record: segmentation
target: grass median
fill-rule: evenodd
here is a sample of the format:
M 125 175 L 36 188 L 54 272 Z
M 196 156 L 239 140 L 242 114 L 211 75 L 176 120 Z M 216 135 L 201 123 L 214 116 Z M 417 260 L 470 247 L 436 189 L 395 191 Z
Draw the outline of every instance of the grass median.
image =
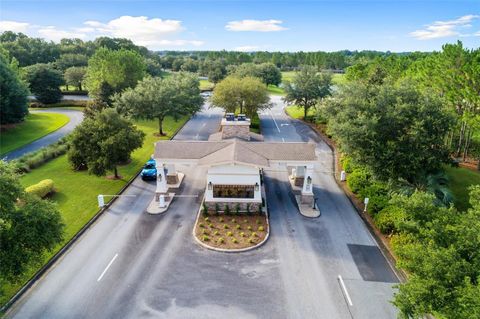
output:
M 139 171 L 142 166 L 150 157 L 153 152 L 153 143 L 161 139 L 169 139 L 189 118 L 184 117 L 177 121 L 169 117 L 164 120 L 163 127 L 164 131 L 167 135 L 161 138 L 153 135 L 158 132 L 158 121 L 135 121 L 137 127 L 146 133 L 143 146 L 132 153 L 132 161 L 126 165 L 119 166 L 119 173 L 123 178 L 119 180 L 113 180 L 88 174 L 86 171 L 73 171 L 68 162 L 66 154 L 57 158 L 21 177 L 21 184 L 26 187 L 35 184 L 44 179 L 52 179 L 55 185 L 56 193 L 51 197 L 52 201 L 56 202 L 66 225 L 64 241 L 52 251 L 44 256 L 42 264 L 37 267 L 31 267 L 18 282 L 5 285 L 0 301 L 1 305 L 5 304 L 33 275 L 81 229 L 98 211 L 97 194 L 116 194 Z M 111 199 L 106 197 L 106 201 Z
M 8 129 L 0 134 L 0 156 L 19 148 L 32 142 L 57 130 L 65 125 L 69 122 L 69 117 L 63 114 L 55 113 L 29 113 L 24 122 L 18 124 L 13 127 Z

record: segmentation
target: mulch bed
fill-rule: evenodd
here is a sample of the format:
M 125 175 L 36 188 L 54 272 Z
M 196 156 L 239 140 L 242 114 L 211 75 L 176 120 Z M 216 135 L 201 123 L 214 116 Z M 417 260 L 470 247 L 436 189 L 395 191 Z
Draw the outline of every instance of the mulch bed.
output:
M 264 240 L 268 232 L 267 219 L 265 214 L 250 213 L 234 214 L 229 215 L 212 213 L 206 215 L 202 213 L 197 220 L 195 231 L 195 236 L 207 245 L 217 248 L 228 249 L 239 249 L 253 247 Z

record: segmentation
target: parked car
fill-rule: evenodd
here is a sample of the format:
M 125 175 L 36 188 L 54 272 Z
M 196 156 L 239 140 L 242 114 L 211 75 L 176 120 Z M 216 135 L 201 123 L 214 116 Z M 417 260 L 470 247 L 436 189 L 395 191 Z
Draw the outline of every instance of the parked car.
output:
M 155 160 L 151 159 L 148 161 L 147 161 L 142 170 L 140 174 L 143 181 L 144 180 L 156 180 L 157 175 L 156 164 Z

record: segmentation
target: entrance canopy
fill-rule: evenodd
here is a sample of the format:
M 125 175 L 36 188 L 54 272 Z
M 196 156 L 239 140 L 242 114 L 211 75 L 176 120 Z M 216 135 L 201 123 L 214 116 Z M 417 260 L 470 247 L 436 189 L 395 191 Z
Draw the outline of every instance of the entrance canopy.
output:
M 183 162 L 192 162 L 204 166 L 213 166 L 227 164 L 241 164 L 264 168 L 275 166 L 280 162 L 284 164 L 310 163 L 316 161 L 315 148 L 315 144 L 309 143 L 294 143 L 246 142 L 236 139 L 231 140 L 213 141 L 160 141 L 155 144 L 155 149 L 154 158 L 159 161 L 164 163 Z

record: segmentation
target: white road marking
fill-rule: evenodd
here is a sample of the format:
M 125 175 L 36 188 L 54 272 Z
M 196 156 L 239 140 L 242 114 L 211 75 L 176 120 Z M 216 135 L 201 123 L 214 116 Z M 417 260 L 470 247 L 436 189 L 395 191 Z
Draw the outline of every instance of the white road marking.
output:
M 112 259 L 106 267 L 100 276 L 98 277 L 97 282 L 99 282 L 103 277 L 113 263 L 118 256 L 118 252 Z
M 351 306 L 353 306 L 353 304 L 342 278 L 341 275 L 338 275 L 338 279 L 343 290 L 348 303 Z
M 272 119 L 273 120 L 276 127 L 279 133 L 281 132 L 279 127 L 274 117 L 273 118 L 273 113 L 270 111 Z

